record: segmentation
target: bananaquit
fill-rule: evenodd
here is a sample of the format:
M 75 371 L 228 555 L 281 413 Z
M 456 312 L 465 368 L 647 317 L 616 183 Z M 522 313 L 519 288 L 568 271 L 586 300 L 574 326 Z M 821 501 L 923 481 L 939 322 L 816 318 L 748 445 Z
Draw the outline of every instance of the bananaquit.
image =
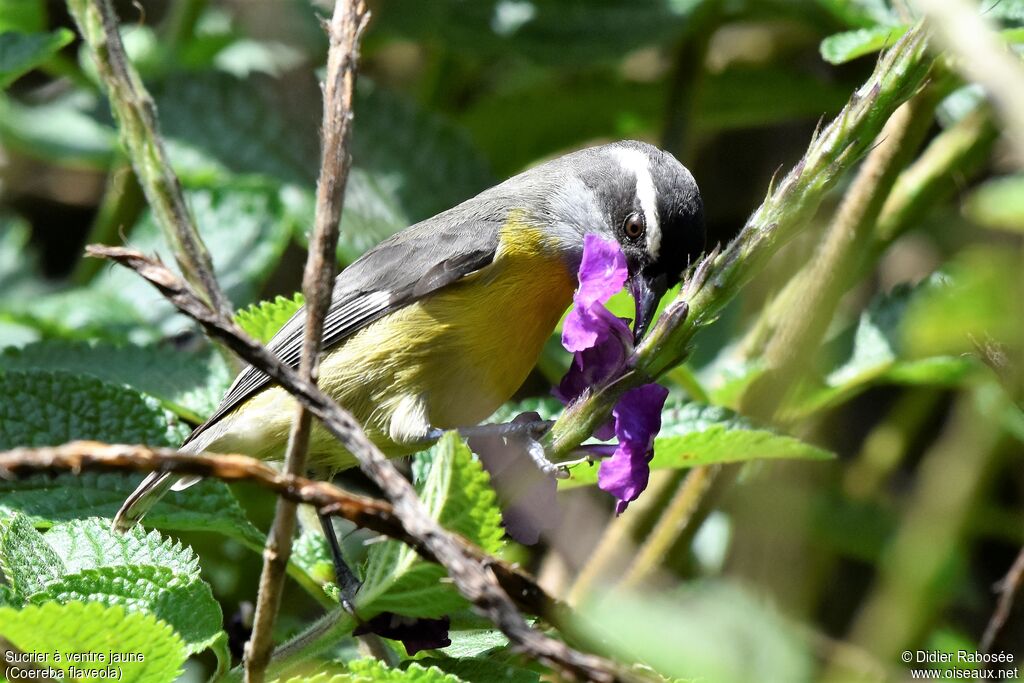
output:
M 704 247 L 702 199 L 691 173 L 672 156 L 644 142 L 624 141 L 581 150 L 536 166 L 455 207 L 396 233 L 338 274 L 325 322 L 319 386 L 360 421 L 372 441 L 388 456 L 404 456 L 419 450 L 437 430 L 474 426 L 511 398 L 534 366 L 544 344 L 571 302 L 586 234 L 595 234 L 618 241 L 626 258 L 637 308 L 636 335 L 643 334 L 667 288 L 678 282 L 686 266 Z M 189 435 L 182 450 L 246 454 L 263 459 L 282 459 L 295 411 L 295 399 L 250 365 L 237 376 L 215 413 Z M 167 489 L 181 490 L 196 478 L 154 472 L 130 495 L 114 519 L 116 528 L 130 529 Z M 320 424 L 314 425 L 308 455 L 311 468 L 332 473 L 358 464 Z M 300 309 L 271 340 L 268 347 L 287 363 L 297 368 L 304 329 L 304 311 Z

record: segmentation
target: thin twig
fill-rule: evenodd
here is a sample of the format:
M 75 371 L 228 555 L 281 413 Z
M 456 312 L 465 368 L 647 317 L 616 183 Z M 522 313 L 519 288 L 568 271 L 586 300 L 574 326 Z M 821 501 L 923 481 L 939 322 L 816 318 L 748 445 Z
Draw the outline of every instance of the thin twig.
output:
M 246 361 L 258 368 L 304 404 L 360 463 L 362 469 L 386 495 L 409 535 L 431 552 L 446 569 L 456 588 L 503 632 L 518 649 L 573 679 L 608 681 L 625 679 L 629 674 L 605 659 L 576 651 L 530 627 L 497 582 L 487 563 L 469 556 L 443 527 L 429 515 L 410 484 L 371 441 L 353 417 L 314 385 L 237 327 L 233 320 L 220 317 L 200 300 L 188 285 L 158 261 L 130 249 L 90 244 L 86 254 L 112 259 L 134 270 L 153 285 L 180 310 L 200 323 L 210 336 L 220 340 Z
M 210 256 L 200 237 L 193 217 L 185 201 L 179 180 L 172 168 L 160 135 L 155 105 L 134 67 L 129 63 L 119 34 L 117 17 L 109 0 L 68 0 L 68 7 L 88 48 L 107 93 L 125 147 L 148 202 L 186 280 L 203 292 L 206 301 L 223 315 L 230 316 L 233 308 L 216 281 Z
M 351 163 L 350 143 L 353 117 L 352 104 L 359 54 L 359 41 L 370 16 L 363 0 L 337 0 L 332 20 L 326 26 L 330 44 L 323 94 L 322 155 L 318 186 L 314 228 L 303 278 L 306 322 L 299 369 L 300 376 L 311 382 L 316 382 L 324 322 L 331 300 L 336 260 L 335 254 L 346 185 Z M 267 538 L 252 635 L 247 645 L 244 665 L 246 680 L 251 683 L 262 682 L 273 644 L 272 631 L 279 605 L 296 524 L 296 503 L 282 497 L 277 500 L 274 521 Z M 286 473 L 296 475 L 305 472 L 312 417 L 302 403 L 298 403 L 287 446 L 284 467 Z
M 358 526 L 406 543 L 428 561 L 438 562 L 427 547 L 408 532 L 387 502 L 347 492 L 329 483 L 283 473 L 254 458 L 242 455 L 198 454 L 167 448 L 155 448 L 137 445 L 113 445 L 92 441 L 76 441 L 56 447 L 20 448 L 0 453 L 0 479 L 10 479 L 44 472 L 67 471 L 107 471 L 172 472 L 230 481 L 250 481 L 294 502 L 311 505 L 324 514 L 343 518 Z M 530 576 L 499 559 L 488 556 L 481 548 L 454 534 L 453 539 L 467 554 L 488 565 L 501 584 L 523 610 L 555 623 L 561 620 L 562 606 L 545 592 Z
M 1024 548 L 1022 548 L 1005 577 L 999 583 L 996 588 L 999 593 L 997 606 L 988 623 L 979 644 L 979 649 L 983 652 L 989 652 L 997 636 L 1007 620 L 1012 609 L 1016 593 L 1019 589 L 1024 578 Z

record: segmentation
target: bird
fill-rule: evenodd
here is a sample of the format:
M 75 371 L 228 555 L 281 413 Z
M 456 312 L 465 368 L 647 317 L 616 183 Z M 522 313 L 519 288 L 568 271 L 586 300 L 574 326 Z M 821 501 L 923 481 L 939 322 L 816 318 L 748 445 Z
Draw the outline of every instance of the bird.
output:
M 513 396 L 535 365 L 543 347 L 572 300 L 586 235 L 615 240 L 624 254 L 637 311 L 633 332 L 640 338 L 652 320 L 659 300 L 704 248 L 703 200 L 692 173 L 670 154 L 644 142 L 625 140 L 589 147 L 543 162 L 445 211 L 392 235 L 337 274 L 323 330 L 319 387 L 357 418 L 371 440 L 390 458 L 421 451 L 439 431 L 477 425 Z M 193 430 L 180 449 L 187 452 L 241 453 L 265 460 L 282 460 L 295 411 L 295 399 L 260 370 L 248 365 L 238 374 L 212 416 Z M 113 527 L 124 532 L 136 524 L 167 490 L 182 490 L 197 478 L 155 471 L 142 481 L 117 512 Z M 357 465 L 356 460 L 319 423 L 313 427 L 308 450 L 309 468 L 329 474 Z M 285 363 L 298 367 L 305 326 L 305 308 L 296 312 L 266 345 Z

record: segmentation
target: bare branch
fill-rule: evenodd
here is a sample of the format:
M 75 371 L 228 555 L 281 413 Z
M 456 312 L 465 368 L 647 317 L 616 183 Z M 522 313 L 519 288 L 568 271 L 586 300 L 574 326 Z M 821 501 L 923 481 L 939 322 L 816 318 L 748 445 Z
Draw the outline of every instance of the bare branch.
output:
M 427 548 L 408 532 L 387 502 L 347 492 L 329 483 L 283 473 L 254 458 L 242 455 L 198 454 L 167 448 L 154 448 L 136 445 L 113 445 L 92 441 L 78 441 L 54 447 L 20 448 L 0 453 L 0 478 L 9 479 L 41 472 L 98 470 L 151 472 L 156 471 L 196 475 L 228 481 L 250 481 L 296 503 L 309 504 L 326 514 L 343 518 L 359 526 L 408 544 L 428 561 L 437 561 Z M 452 535 L 453 540 L 470 556 L 487 563 L 501 584 L 523 610 L 557 623 L 563 607 L 551 597 L 527 574 L 496 558 L 490 557 L 480 548 L 460 537 Z
M 314 232 L 311 240 L 303 279 L 306 319 L 299 373 L 307 381 L 316 382 L 325 316 L 331 302 L 336 260 L 335 254 L 345 189 L 351 164 L 350 144 L 353 114 L 352 103 L 359 56 L 359 42 L 370 16 L 363 0 L 337 0 L 332 20 L 327 25 L 330 44 L 327 63 L 327 73 L 323 91 L 322 155 L 317 194 Z M 277 502 L 274 521 L 267 538 L 252 636 L 246 647 L 245 678 L 252 682 L 262 681 L 273 647 L 272 631 L 278 609 L 296 524 L 296 503 L 281 496 Z M 312 417 L 303 404 L 299 402 L 289 436 L 284 467 L 287 474 L 298 475 L 305 472 Z

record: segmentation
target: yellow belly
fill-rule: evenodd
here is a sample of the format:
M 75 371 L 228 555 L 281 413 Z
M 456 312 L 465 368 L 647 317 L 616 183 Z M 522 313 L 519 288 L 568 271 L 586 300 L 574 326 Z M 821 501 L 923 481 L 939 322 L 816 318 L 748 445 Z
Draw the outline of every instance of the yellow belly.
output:
M 326 354 L 320 367 L 320 386 L 363 424 L 372 440 L 389 455 L 402 455 L 416 450 L 409 443 L 396 443 L 390 435 L 392 416 L 404 400 L 420 398 L 431 427 L 450 428 L 478 424 L 512 396 L 535 365 L 544 344 L 570 302 L 576 280 L 559 259 L 550 257 L 541 246 L 539 235 L 523 241 L 521 228 L 513 249 L 505 238 L 492 265 L 369 325 Z M 273 387 L 252 398 L 231 419 L 230 427 L 211 450 L 241 451 L 266 458 L 280 458 L 294 412 L 294 402 L 281 388 Z M 314 428 L 310 451 L 312 463 L 341 469 L 355 462 L 319 424 Z

